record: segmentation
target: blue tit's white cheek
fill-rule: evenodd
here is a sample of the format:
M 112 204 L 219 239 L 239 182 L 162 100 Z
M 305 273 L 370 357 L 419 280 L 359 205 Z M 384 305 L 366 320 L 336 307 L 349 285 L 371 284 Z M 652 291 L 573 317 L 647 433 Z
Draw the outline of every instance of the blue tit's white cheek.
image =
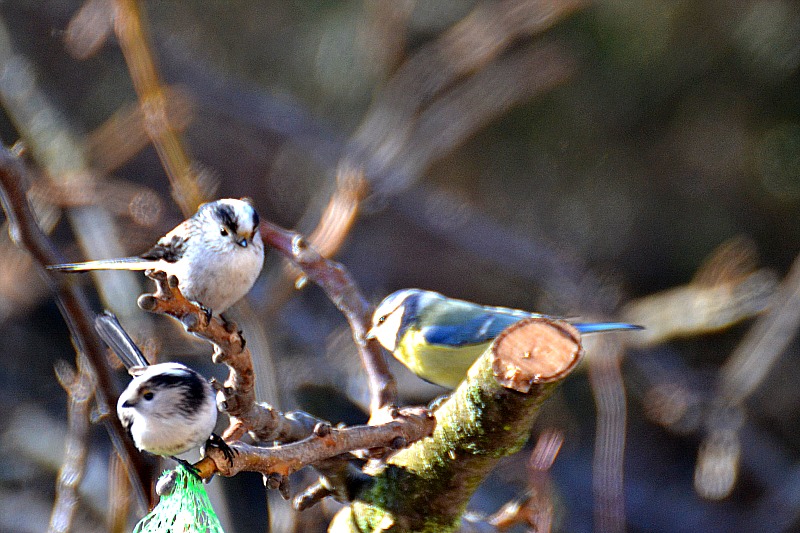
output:
M 376 338 L 384 348 L 391 352 L 395 350 L 397 346 L 397 335 L 402 324 L 403 314 L 403 308 L 402 306 L 388 315 L 384 321 L 373 329 Z

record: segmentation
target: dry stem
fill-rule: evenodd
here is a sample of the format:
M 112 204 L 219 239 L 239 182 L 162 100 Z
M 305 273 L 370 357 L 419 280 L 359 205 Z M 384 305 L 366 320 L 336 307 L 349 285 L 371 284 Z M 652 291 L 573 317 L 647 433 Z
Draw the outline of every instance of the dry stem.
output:
M 166 106 L 166 92 L 162 86 L 152 53 L 143 12 L 137 0 L 115 0 L 115 19 L 114 30 L 128 66 L 131 79 L 138 96 L 148 134 L 169 177 L 172 187 L 173 196 L 186 217 L 191 215 L 205 199 L 202 191 L 191 169 L 191 160 L 181 138 L 176 129 L 169 121 Z
M 109 405 L 115 401 L 117 395 L 112 384 L 111 373 L 102 343 L 94 330 L 92 313 L 85 296 L 76 285 L 67 283 L 57 275 L 40 268 L 40 272 L 44 275 L 50 289 L 56 297 L 61 312 L 79 352 L 85 353 L 89 369 L 93 373 L 96 386 L 96 401 L 101 414 L 110 413 Z M 39 266 L 63 263 L 50 242 L 39 227 L 28 203 L 22 184 L 30 182 L 28 172 L 16 155 L 4 147 L 0 147 L 0 184 L 2 188 L 2 200 L 13 239 L 29 251 Z M 148 507 L 151 473 L 129 439 L 116 416 L 106 416 L 104 420 L 115 447 L 122 459 L 130 476 L 134 491 L 143 507 Z
M 348 321 L 363 364 L 368 376 L 371 399 L 370 409 L 373 416 L 386 407 L 397 403 L 397 390 L 394 378 L 390 372 L 379 345 L 375 340 L 366 341 L 364 337 L 370 324 L 373 311 L 372 307 L 361 294 L 350 274 L 341 264 L 323 257 L 299 234 L 265 221 L 261 223 L 260 230 L 264 242 L 275 249 L 302 271 L 306 277 L 320 286 Z
M 90 427 L 89 417 L 94 388 L 91 377 L 80 364 L 78 373 L 66 362 L 58 361 L 56 372 L 59 382 L 67 393 L 68 398 L 67 411 L 67 430 L 64 461 L 60 469 L 56 489 L 56 496 L 48 530 L 49 533 L 67 533 L 72 530 L 73 520 L 78 507 L 78 488 L 85 473 Z

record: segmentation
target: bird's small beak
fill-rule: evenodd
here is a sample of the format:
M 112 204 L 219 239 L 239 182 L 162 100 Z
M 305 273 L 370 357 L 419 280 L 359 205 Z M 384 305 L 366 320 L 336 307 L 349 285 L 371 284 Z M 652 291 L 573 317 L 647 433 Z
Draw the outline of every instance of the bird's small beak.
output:
M 130 408 L 135 407 L 136 403 L 137 402 L 133 402 L 130 400 L 125 400 L 127 401 L 123 402 L 121 406 L 124 408 Z
M 244 238 L 236 242 L 237 244 L 242 247 L 245 248 L 247 247 L 248 242 L 246 238 Z
M 374 328 L 370 328 L 364 336 L 365 340 L 371 340 L 376 338 L 376 334 L 374 330 Z

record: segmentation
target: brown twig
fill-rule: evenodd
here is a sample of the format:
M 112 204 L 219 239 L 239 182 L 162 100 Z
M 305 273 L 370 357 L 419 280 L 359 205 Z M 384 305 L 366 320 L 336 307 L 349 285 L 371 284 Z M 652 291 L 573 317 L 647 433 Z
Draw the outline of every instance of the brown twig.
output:
M 774 272 L 765 268 L 757 268 L 756 252 L 752 243 L 740 236 L 721 244 L 704 262 L 690 283 L 641 298 L 625 305 L 620 314 L 624 320 L 645 325 L 646 329 L 629 339 L 630 345 L 643 347 L 659 344 L 676 337 L 690 337 L 723 329 L 760 313 L 767 307 L 777 288 L 778 279 Z M 761 360 L 761 356 L 752 358 L 756 361 Z
M 128 477 L 125 472 L 124 467 L 121 463 L 117 454 L 110 454 L 108 476 L 108 496 L 107 527 L 106 529 L 107 533 L 126 533 L 130 508 L 130 494 Z
M 259 440 L 291 441 L 307 436 L 317 421 L 305 417 L 285 415 L 265 404 L 257 404 L 255 396 L 255 376 L 251 354 L 241 334 L 231 322 L 226 324 L 216 317 L 209 317 L 201 307 L 185 298 L 178 288 L 178 280 L 173 276 L 168 278 L 164 272 L 148 270 L 147 275 L 156 282 L 156 293 L 141 295 L 138 301 L 141 308 L 150 312 L 169 315 L 181 322 L 188 331 L 210 342 L 215 348 L 213 359 L 215 363 L 228 365 L 229 375 L 223 385 L 218 388 L 218 406 L 230 416 L 230 425 L 222 436 L 226 440 L 237 440 L 249 431 Z
M 362 171 L 348 168 L 340 170 L 337 176 L 337 187 L 330 199 L 317 224 L 316 228 L 309 234 L 308 241 L 323 257 L 331 258 L 336 254 L 344 242 L 356 219 L 360 203 L 367 191 L 367 185 Z M 302 276 L 302 271 L 292 263 L 287 263 L 284 273 L 286 277 L 296 282 L 298 278 Z
M 180 136 L 168 118 L 166 101 L 167 95 L 162 85 L 150 47 L 144 15 L 137 0 L 115 0 L 114 30 L 126 61 L 133 84 L 138 96 L 147 132 L 170 179 L 173 196 L 185 216 L 192 215 L 204 200 L 205 196 L 192 170 L 191 160 Z
M 67 429 L 64 461 L 59 472 L 56 488 L 56 496 L 48 529 L 49 533 L 67 533 L 72 530 L 73 519 L 78 508 L 78 488 L 85 473 L 89 442 L 91 401 L 94 395 L 94 388 L 91 376 L 83 368 L 81 363 L 77 372 L 65 361 L 59 359 L 55 368 L 58 381 L 67 393 L 68 398 L 67 411 Z M 83 358 L 79 355 L 79 361 Z
M 206 457 L 195 465 L 203 478 L 217 472 L 225 476 L 231 476 L 243 471 L 259 472 L 266 476 L 286 476 L 304 467 L 356 450 L 374 448 L 401 448 L 431 435 L 435 427 L 435 420 L 427 409 L 422 407 L 410 407 L 393 411 L 392 421 L 379 425 L 366 425 L 341 428 L 328 428 L 298 442 L 271 447 L 257 447 L 241 443 L 229 444 L 236 454 L 230 463 L 221 451 L 215 448 L 209 449 Z
M 409 408 L 403 411 L 389 410 L 380 411 L 391 420 L 378 426 L 358 426 L 341 429 L 332 429 L 310 415 L 300 412 L 283 414 L 267 405 L 255 403 L 252 357 L 242 337 L 233 324 L 225 324 L 217 317 L 209 317 L 201 307 L 185 298 L 178 288 L 178 279 L 161 272 L 147 272 L 148 276 L 156 282 L 156 293 L 142 295 L 139 299 L 140 308 L 151 312 L 169 315 L 180 321 L 188 331 L 211 342 L 215 348 L 213 359 L 215 363 L 225 363 L 231 371 L 223 386 L 219 388 L 218 404 L 232 419 L 223 437 L 227 442 L 237 440 L 247 431 L 259 440 L 294 441 L 312 434 L 302 441 L 266 448 L 262 448 L 239 443 L 230 444 L 236 453 L 231 463 L 217 448 L 208 449 L 208 456 L 195 465 L 206 478 L 218 472 L 229 477 L 243 470 L 260 472 L 276 483 L 275 488 L 285 488 L 283 477 L 303 467 L 360 449 L 396 449 L 429 435 L 433 430 L 434 422 L 425 408 Z
M 759 318 L 720 370 L 716 387 L 704 420 L 705 434 L 699 450 L 695 474 L 695 489 L 704 497 L 717 500 L 727 497 L 735 486 L 742 453 L 740 432 L 746 418 L 744 402 L 764 381 L 792 340 L 796 337 L 800 318 L 800 255 L 793 263 L 789 272 L 770 300 L 768 312 Z
M 314 464 L 314 469 L 320 473 L 319 480 L 295 497 L 293 503 L 294 509 L 298 511 L 306 510 L 327 497 L 331 497 L 341 503 L 351 502 L 363 483 L 368 482 L 369 478 L 366 474 L 352 463 L 350 453 L 329 459 Z
M 56 297 L 59 307 L 79 352 L 85 354 L 96 383 L 96 400 L 102 414 L 111 412 L 110 406 L 115 400 L 117 395 L 112 384 L 111 373 L 103 346 L 94 329 L 91 312 L 85 296 L 74 284 L 68 283 L 62 278 L 40 268 L 52 292 Z M 27 170 L 15 155 L 4 147 L 0 147 L 0 184 L 2 188 L 2 201 L 14 240 L 29 251 L 40 267 L 63 262 L 52 245 L 38 226 L 21 185 L 30 182 Z M 148 507 L 151 475 L 141 456 L 134 448 L 116 416 L 105 416 L 105 421 L 113 442 L 128 470 L 135 493 L 143 507 Z
M 97 172 L 111 173 L 131 159 L 151 142 L 148 122 L 150 118 L 140 104 L 130 104 L 119 109 L 87 137 L 87 151 L 93 167 Z M 176 135 L 183 132 L 193 119 L 193 101 L 187 93 L 179 88 L 167 87 L 163 89 L 165 119 L 175 131 Z
M 499 510 L 488 518 L 486 522 L 501 531 L 505 531 L 518 524 L 528 525 L 534 533 L 548 533 L 552 530 L 553 518 L 553 497 L 549 471 L 564 441 L 564 434 L 560 431 L 552 429 L 541 434 L 531 455 L 529 463 L 530 473 L 529 490 L 525 495 L 506 504 Z
M 394 378 L 389 370 L 379 345 L 375 340 L 365 341 L 365 335 L 370 324 L 373 311 L 372 307 L 361 294 L 350 274 L 341 264 L 325 258 L 309 245 L 302 235 L 265 221 L 260 224 L 260 231 L 265 244 L 272 247 L 301 270 L 306 277 L 320 286 L 348 321 L 363 364 L 368 375 L 371 399 L 370 406 L 371 412 L 374 417 L 384 408 L 396 404 L 397 398 L 397 390 Z

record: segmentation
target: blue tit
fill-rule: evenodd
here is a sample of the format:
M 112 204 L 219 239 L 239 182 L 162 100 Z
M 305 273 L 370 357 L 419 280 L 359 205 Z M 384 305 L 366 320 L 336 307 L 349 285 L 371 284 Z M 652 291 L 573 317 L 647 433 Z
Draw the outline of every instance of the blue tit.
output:
M 418 289 L 404 289 L 393 293 L 384 299 L 374 313 L 371 328 L 367 334 L 367 339 L 374 338 L 396 358 L 419 377 L 435 384 L 454 389 L 466 375 L 469 368 L 478 357 L 486 350 L 497 335 L 513 323 L 526 318 L 548 316 L 541 314 L 501 307 L 492 307 L 446 297 L 439 293 Z M 572 323 L 581 334 L 624 330 L 644 329 L 640 326 L 623 323 Z

